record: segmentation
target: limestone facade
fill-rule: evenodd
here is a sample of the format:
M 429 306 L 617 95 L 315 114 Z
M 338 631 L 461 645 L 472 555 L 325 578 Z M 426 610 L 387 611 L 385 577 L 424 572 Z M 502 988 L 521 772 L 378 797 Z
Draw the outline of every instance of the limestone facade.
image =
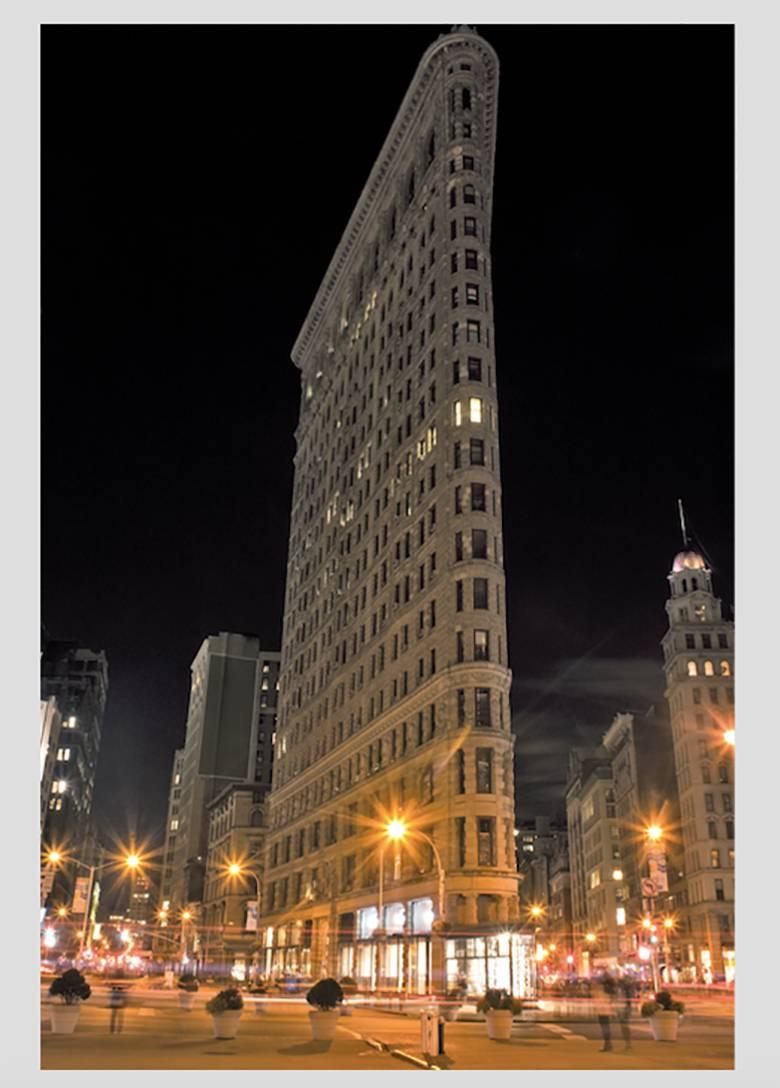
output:
M 497 395 L 490 257 L 490 232 L 498 61 L 491 47 L 467 27 L 443 36 L 425 53 L 292 351 L 302 383 L 284 617 L 279 717 L 272 793 L 269 798 L 263 918 L 267 970 L 358 975 L 362 983 L 423 992 L 437 969 L 460 975 L 468 932 L 484 942 L 502 925 L 517 918 L 518 886 L 514 849 L 513 747 L 510 726 Z M 389 934 L 388 968 L 376 967 L 371 947 L 373 930 Z M 395 817 L 409 827 L 402 845 L 383 848 L 384 828 Z M 452 940 L 430 940 L 437 921 L 451 926 Z M 444 901 L 440 910 L 437 853 L 444 875 Z M 378 919 L 380 867 L 385 916 Z

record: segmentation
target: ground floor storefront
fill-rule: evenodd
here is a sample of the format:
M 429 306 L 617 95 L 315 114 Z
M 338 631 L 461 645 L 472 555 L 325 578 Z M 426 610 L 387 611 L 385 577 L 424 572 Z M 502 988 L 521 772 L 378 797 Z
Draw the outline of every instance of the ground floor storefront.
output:
M 283 982 L 289 976 L 319 977 L 322 973 L 353 980 L 358 990 L 415 996 L 453 991 L 475 997 L 489 988 L 504 989 L 520 997 L 533 995 L 535 981 L 534 938 L 510 925 L 477 923 L 470 926 L 438 926 L 434 921 L 434 904 L 429 896 L 384 904 L 381 920 L 378 907 L 368 906 L 347 912 L 276 926 L 267 926 L 262 933 L 261 971 L 267 979 Z

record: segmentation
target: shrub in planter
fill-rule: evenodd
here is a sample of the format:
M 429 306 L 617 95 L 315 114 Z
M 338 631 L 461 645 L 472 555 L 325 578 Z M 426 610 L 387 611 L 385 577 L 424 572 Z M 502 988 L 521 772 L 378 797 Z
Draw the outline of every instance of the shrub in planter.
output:
M 357 984 L 355 979 L 350 976 L 346 976 L 340 979 L 340 985 L 344 995 L 352 995 L 357 993 Z
M 77 969 L 73 968 L 65 971 L 60 977 L 53 979 L 48 992 L 52 997 L 61 999 L 50 1006 L 51 1021 L 51 1029 L 53 1033 L 73 1033 L 78 1019 L 81 1002 L 88 999 L 91 994 L 91 989 L 84 977 Z
M 306 1000 L 313 1008 L 309 1015 L 314 1041 L 329 1041 L 334 1038 L 339 1018 L 339 1011 L 338 1006 L 343 1003 L 344 993 L 341 986 L 334 978 L 322 978 L 306 993 Z
M 206 1010 L 212 1017 L 215 1037 L 230 1039 L 235 1037 L 238 1031 L 238 1025 L 243 1005 L 243 999 L 238 989 L 232 987 L 221 991 L 208 1001 L 205 1006 Z
M 654 999 L 643 1003 L 641 1007 L 641 1015 L 648 1018 L 655 1041 L 676 1041 L 679 1027 L 680 1016 L 684 1011 L 683 1003 L 673 998 L 669 991 L 664 990 L 656 993 Z
M 477 1010 L 485 1014 L 488 1038 L 493 1039 L 508 1040 L 511 1036 L 513 1016 L 519 1014 L 522 1010 L 522 1001 L 515 998 L 506 991 L 497 989 L 489 989 L 477 1003 Z
M 199 983 L 196 977 L 188 972 L 180 976 L 177 984 L 179 989 L 179 1004 L 182 1009 L 190 1010 L 194 1007 L 195 994 L 199 988 Z

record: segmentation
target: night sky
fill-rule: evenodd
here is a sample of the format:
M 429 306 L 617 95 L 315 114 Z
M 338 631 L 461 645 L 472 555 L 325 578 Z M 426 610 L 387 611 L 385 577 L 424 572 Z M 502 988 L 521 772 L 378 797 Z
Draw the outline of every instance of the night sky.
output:
M 205 635 L 225 630 L 256 633 L 268 649 L 279 647 L 299 383 L 289 352 L 424 49 L 447 27 L 59 27 L 42 32 L 42 619 L 53 638 L 72 638 L 109 655 L 110 691 L 95 803 L 104 830 L 162 837 L 172 750 L 183 742 L 191 660 Z M 479 26 L 501 62 L 492 250 L 500 412 L 509 628 L 521 819 L 559 808 L 570 744 L 596 743 L 618 709 L 642 710 L 664 695 L 659 640 L 665 629 L 666 574 L 681 543 L 675 500 L 684 497 L 690 524 L 710 560 L 727 616 L 733 605 L 733 36 L 730 26 L 618 27 Z

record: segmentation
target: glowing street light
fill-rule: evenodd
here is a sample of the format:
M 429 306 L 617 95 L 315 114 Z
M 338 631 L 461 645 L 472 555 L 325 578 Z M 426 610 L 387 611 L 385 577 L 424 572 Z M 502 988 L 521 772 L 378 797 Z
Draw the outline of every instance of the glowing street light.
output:
M 532 918 L 537 919 L 541 918 L 544 912 L 543 908 L 538 905 L 532 905 L 529 909 L 529 914 Z
M 589 932 L 585 934 L 585 940 L 587 943 L 592 945 L 596 940 L 596 936 L 593 932 Z
M 406 826 L 401 819 L 392 819 L 386 827 L 386 833 L 388 838 L 394 841 L 400 841 L 405 837 L 407 830 Z
M 57 913 L 58 917 L 62 918 L 66 917 L 68 912 L 66 906 L 62 906 L 58 908 Z
M 734 728 L 728 728 L 723 733 L 723 739 L 727 745 L 731 747 L 735 747 L 735 732 Z
M 85 938 L 88 950 L 91 945 L 92 930 L 89 921 L 89 916 L 95 877 L 96 873 L 106 868 L 116 865 L 116 860 L 113 859 L 100 865 L 89 865 L 74 857 L 64 855 L 59 849 L 52 849 L 47 854 L 47 860 L 52 864 L 71 864 L 89 871 L 89 877 L 86 900 L 84 926 L 78 933 L 80 940 L 78 955 L 82 957 L 84 950 Z M 139 855 L 133 852 L 126 855 L 121 863 L 129 870 L 134 870 L 138 868 L 141 862 Z
M 619 882 L 623 880 L 623 870 L 617 868 L 612 871 L 612 879 Z
M 646 827 L 646 834 L 649 841 L 654 842 L 660 841 L 663 837 L 663 829 L 657 823 Z
M 255 926 L 256 934 L 259 930 L 261 902 L 261 890 L 259 877 L 255 871 L 249 868 L 243 867 L 241 863 L 235 861 L 228 864 L 228 876 L 233 877 L 251 876 L 254 879 L 256 892 L 255 911 L 256 909 Z
M 44 933 L 44 944 L 46 948 L 51 949 L 56 945 L 57 941 L 56 933 L 51 929 L 46 929 Z

